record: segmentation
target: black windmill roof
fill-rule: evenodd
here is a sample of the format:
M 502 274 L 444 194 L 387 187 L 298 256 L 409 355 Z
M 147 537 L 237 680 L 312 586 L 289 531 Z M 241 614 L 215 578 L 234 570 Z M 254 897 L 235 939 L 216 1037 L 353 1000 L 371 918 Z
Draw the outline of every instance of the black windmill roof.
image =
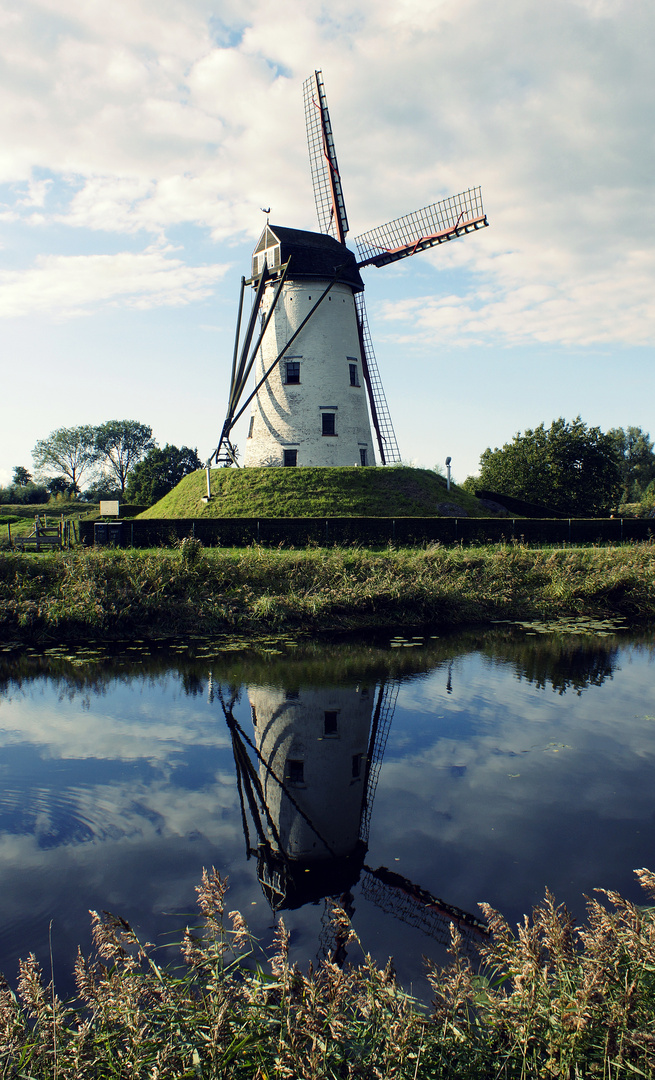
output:
M 305 279 L 312 278 L 331 279 L 339 266 L 343 267 L 337 280 L 352 287 L 355 292 L 363 290 L 364 286 L 357 264 L 356 256 L 352 251 L 329 235 L 268 224 L 265 229 L 255 249 L 255 253 L 266 249 L 274 243 L 273 237 L 280 243 L 282 264 L 291 258 L 288 279 Z

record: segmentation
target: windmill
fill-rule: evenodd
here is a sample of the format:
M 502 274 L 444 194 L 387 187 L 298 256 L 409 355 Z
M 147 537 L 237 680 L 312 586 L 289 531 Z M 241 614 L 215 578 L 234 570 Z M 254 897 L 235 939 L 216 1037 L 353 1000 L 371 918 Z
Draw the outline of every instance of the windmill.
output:
M 373 348 L 364 301 L 364 284 L 359 270 L 369 266 L 384 266 L 487 226 L 479 186 L 433 204 L 356 237 L 359 258 L 344 244 L 349 228 L 322 73 L 317 70 L 303 85 L 309 156 L 320 232 L 315 233 L 267 223 L 253 252 L 251 277 L 242 279 L 227 412 L 218 445 L 208 463 L 236 464 L 237 451 L 230 438 L 234 426 L 250 406 L 251 412 L 244 462 L 246 466 L 273 464 L 343 466 L 399 462 L 400 455 Z M 255 290 L 251 312 L 242 335 L 242 320 L 246 285 Z M 255 387 L 241 404 L 254 367 Z
M 352 915 L 353 888 L 360 882 L 363 896 L 382 909 L 445 945 L 452 925 L 458 926 L 468 948 L 488 934 L 487 923 L 383 865 L 375 869 L 365 864 L 374 798 L 401 682 L 382 679 L 372 693 L 363 686 L 304 686 L 290 691 L 274 685 L 248 687 L 254 736 L 250 737 L 233 712 L 240 693 L 211 682 L 210 701 L 218 697 L 231 737 L 247 859 L 256 856 L 260 886 L 274 913 L 325 901 L 319 958 L 336 959 L 344 949 L 330 917 L 329 898 L 334 899 Z

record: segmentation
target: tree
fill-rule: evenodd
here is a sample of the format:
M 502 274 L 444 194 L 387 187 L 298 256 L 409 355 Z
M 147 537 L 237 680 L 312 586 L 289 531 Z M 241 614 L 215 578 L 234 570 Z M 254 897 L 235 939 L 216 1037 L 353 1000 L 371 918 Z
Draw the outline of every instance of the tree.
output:
M 543 423 L 535 429 L 516 434 L 511 442 L 493 450 L 488 447 L 480 457 L 481 471 L 477 487 L 505 494 L 550 507 L 557 512 L 579 515 L 593 515 L 606 511 L 618 498 L 621 488 L 621 463 L 615 439 L 609 434 L 603 434 L 597 426 L 589 429 L 579 416 L 570 423 L 561 418 L 552 422 L 548 430 Z
M 66 477 L 60 476 L 49 478 L 44 481 L 47 490 L 51 496 L 64 495 L 71 495 L 76 493 L 72 488 L 71 484 Z
M 32 453 L 37 469 L 55 468 L 69 480 L 72 492 L 79 493 L 82 476 L 97 460 L 97 453 L 95 445 L 95 429 L 89 425 L 83 425 L 78 427 L 57 429 L 46 439 L 38 441 Z
M 125 492 L 128 475 L 131 469 L 149 451 L 154 448 L 156 444 L 150 427 L 131 420 L 116 420 L 107 422 L 95 429 L 95 447 L 97 458 L 117 480 L 121 493 Z
M 620 458 L 623 502 L 639 502 L 644 495 L 649 485 L 655 478 L 655 455 L 649 433 L 644 433 L 640 427 L 630 426 L 626 429 L 618 428 L 609 429 L 608 435 L 614 439 Z
M 24 466 L 15 466 L 13 472 L 13 485 L 23 486 L 32 483 L 33 479 L 32 475 Z
M 153 447 L 146 455 L 131 471 L 126 490 L 126 497 L 131 502 L 152 504 L 161 498 L 175 487 L 184 476 L 204 467 L 203 463 L 198 456 L 197 449 L 192 450 L 185 446 L 178 448 L 167 443 L 164 448 Z

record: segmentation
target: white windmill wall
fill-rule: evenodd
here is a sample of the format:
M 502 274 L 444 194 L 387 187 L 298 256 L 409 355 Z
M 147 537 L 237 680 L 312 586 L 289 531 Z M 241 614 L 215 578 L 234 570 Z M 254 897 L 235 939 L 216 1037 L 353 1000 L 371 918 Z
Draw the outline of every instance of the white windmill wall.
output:
M 292 803 L 264 766 L 260 764 L 260 777 L 269 811 L 278 831 L 285 854 L 292 859 L 324 859 L 351 854 L 357 846 L 365 788 L 366 758 L 374 695 L 373 688 L 349 688 L 301 689 L 293 696 L 281 689 L 251 686 L 248 690 L 257 747 L 268 767 L 285 783 L 297 806 Z M 326 713 L 331 715 L 329 726 L 337 729 L 326 733 Z M 329 846 L 329 852 L 317 835 L 317 831 Z M 300 764 L 303 779 L 296 778 Z M 313 823 L 316 832 L 310 826 L 306 818 Z
M 298 466 L 351 466 L 375 463 L 353 292 L 347 284 L 335 284 L 253 400 L 250 427 L 244 458 L 244 466 L 284 465 L 284 450 L 296 451 Z M 314 279 L 286 282 L 255 363 L 256 383 L 260 380 L 321 295 L 328 282 Z M 287 362 L 300 363 L 300 382 L 296 384 L 286 382 Z M 262 314 L 267 313 L 274 298 L 274 287 L 271 283 L 266 289 L 262 302 Z M 323 434 L 323 413 L 334 414 L 334 435 Z M 356 363 L 358 385 L 351 385 L 350 364 Z

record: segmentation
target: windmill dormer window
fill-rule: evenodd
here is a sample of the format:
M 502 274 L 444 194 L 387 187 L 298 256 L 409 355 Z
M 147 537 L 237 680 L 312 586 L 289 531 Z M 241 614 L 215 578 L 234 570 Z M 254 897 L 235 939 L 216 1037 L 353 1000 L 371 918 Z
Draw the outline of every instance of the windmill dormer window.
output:
M 359 388 L 360 384 L 358 372 L 358 366 L 356 362 L 349 362 L 349 368 L 350 386 Z
M 281 262 L 280 244 L 275 244 L 261 251 L 257 252 L 253 255 L 253 277 L 259 277 L 263 270 L 267 264 L 269 271 L 279 267 Z

